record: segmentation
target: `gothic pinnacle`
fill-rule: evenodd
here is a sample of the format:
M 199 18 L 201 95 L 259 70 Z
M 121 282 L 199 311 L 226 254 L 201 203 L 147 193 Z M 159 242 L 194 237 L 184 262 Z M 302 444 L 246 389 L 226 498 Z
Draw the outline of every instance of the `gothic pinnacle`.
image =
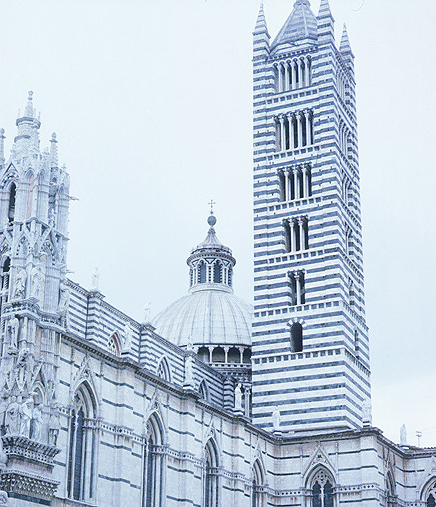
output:
M 5 137 L 4 135 L 5 131 L 2 127 L 0 130 L 0 165 L 3 165 L 5 161 L 4 152 L 4 141 Z
M 55 132 L 53 132 L 52 135 L 50 142 L 51 143 L 50 154 L 50 160 L 53 165 L 53 166 L 57 166 L 58 162 L 58 149 L 57 144 L 58 142 L 56 138 L 57 137 Z
M 339 49 L 341 53 L 352 53 L 351 47 L 348 36 L 346 24 L 344 22 L 342 35 Z
M 25 109 L 24 116 L 27 117 L 32 118 L 34 117 L 33 98 L 33 91 L 29 91 L 28 94 L 28 101 Z
M 263 0 L 261 0 L 259 11 L 255 27 L 254 34 L 261 34 L 265 33 L 269 37 L 264 10 Z

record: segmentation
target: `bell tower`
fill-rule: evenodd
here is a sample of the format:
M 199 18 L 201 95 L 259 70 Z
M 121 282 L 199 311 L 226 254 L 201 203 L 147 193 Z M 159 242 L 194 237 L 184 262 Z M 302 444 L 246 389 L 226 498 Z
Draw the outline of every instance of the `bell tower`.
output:
M 339 428 L 356 428 L 369 423 L 370 376 L 368 335 L 365 319 L 355 85 L 354 74 L 354 58 L 345 27 L 339 48 L 334 40 L 334 20 L 327 0 L 322 0 L 317 18 L 312 11 L 308 0 L 297 0 L 291 13 L 275 39 L 271 42 L 262 5 L 254 31 L 253 71 L 254 227 L 254 268 L 255 308 L 252 343 L 253 359 L 253 422 L 267 429 L 273 429 L 273 410 L 280 414 L 280 430 L 285 432 Z
M 54 492 L 55 484 L 50 478 L 52 458 L 58 451 L 54 445 L 56 441 L 49 427 L 57 424 L 59 409 L 57 401 L 57 373 L 60 351 L 60 335 L 67 330 L 67 312 L 69 301 L 69 290 L 65 282 L 69 199 L 69 177 L 65 168 L 59 167 L 56 133 L 51 135 L 50 148 L 41 152 L 39 136 L 40 121 L 33 106 L 33 93 L 29 92 L 28 100 L 23 114 L 16 120 L 17 132 L 9 160 L 4 157 L 4 130 L 0 133 L 0 271 L 1 277 L 0 314 L 0 430 L 3 437 L 3 445 L 7 455 L 18 447 L 23 447 L 23 453 L 33 452 L 36 460 L 41 463 L 39 471 L 42 476 L 33 483 L 29 482 L 29 491 L 24 496 L 35 498 L 34 491 L 39 491 L 46 500 Z M 17 459 L 12 466 L 11 474 L 25 473 L 26 463 Z M 17 493 L 7 481 L 1 485 L 12 497 Z

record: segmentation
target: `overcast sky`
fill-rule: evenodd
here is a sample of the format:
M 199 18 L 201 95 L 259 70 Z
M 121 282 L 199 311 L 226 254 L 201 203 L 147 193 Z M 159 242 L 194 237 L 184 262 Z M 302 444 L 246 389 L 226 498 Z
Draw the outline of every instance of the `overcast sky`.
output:
M 18 108 L 24 109 L 28 89 L 34 91 L 35 107 L 42 112 L 41 140 L 45 148 L 52 132 L 57 131 L 61 161 L 66 162 L 71 178 L 71 194 L 80 200 L 71 202 L 69 259 L 70 277 L 90 289 L 93 267 L 98 266 L 101 273 L 101 288 L 108 301 L 141 321 L 145 302 L 150 301 L 153 315 L 187 292 L 188 284 L 186 260 L 191 248 L 203 240 L 207 232 L 208 200 L 216 200 L 217 232 L 221 241 L 232 248 L 236 258 L 235 293 L 252 301 L 251 51 L 253 30 L 259 5 L 256 0 L 0 0 L 0 126 L 6 129 L 8 149 L 13 139 Z M 436 77 L 436 0 L 331 0 L 338 41 L 345 20 L 356 59 L 356 66 L 367 313 L 372 349 L 373 422 L 395 441 L 399 441 L 399 427 L 406 422 L 410 444 L 417 444 L 416 430 L 423 431 L 421 445 L 436 445 L 436 266 L 435 208 L 436 108 L 434 89 Z M 270 34 L 274 37 L 292 9 L 291 0 L 264 0 Z M 312 7 L 317 13 L 320 0 L 312 0 Z

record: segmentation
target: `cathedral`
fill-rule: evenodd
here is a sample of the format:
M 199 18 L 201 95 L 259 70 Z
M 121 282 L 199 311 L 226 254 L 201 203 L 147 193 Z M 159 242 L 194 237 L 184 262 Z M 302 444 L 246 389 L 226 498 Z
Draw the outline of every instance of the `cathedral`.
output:
M 188 292 L 158 315 L 139 323 L 110 304 L 100 290 L 97 272 L 89 291 L 68 277 L 67 256 L 70 179 L 65 167 L 59 166 L 57 134 L 52 135 L 47 149 L 40 149 L 40 122 L 30 91 L 24 111 L 16 121 L 17 130 L 10 156 L 5 156 L 3 129 L 0 134 L 0 505 L 71 507 L 337 507 L 341 506 L 436 507 L 436 449 L 408 446 L 404 427 L 398 444 L 389 440 L 372 424 L 369 340 L 365 312 L 354 58 L 345 26 L 339 44 L 335 42 L 333 17 L 328 0 L 322 0 L 317 16 L 307 0 L 297 0 L 275 39 L 270 37 L 262 5 L 253 31 L 253 141 L 254 307 L 234 293 L 235 258 L 230 248 L 219 241 L 220 225 L 212 209 L 205 223 L 205 239 L 187 253 Z

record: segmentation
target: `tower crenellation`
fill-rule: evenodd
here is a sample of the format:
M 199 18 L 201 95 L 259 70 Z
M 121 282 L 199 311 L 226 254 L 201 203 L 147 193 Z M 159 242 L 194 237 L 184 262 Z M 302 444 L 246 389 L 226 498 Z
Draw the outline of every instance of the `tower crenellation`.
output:
M 322 0 L 318 16 L 314 15 L 307 0 L 297 0 L 290 15 L 265 54 L 265 46 L 254 45 L 253 69 L 254 89 L 254 124 L 255 316 L 253 330 L 253 421 L 269 429 L 273 408 L 278 404 L 282 418 L 282 427 L 287 431 L 334 427 L 359 427 L 362 423 L 362 402 L 370 398 L 369 347 L 365 322 L 355 88 L 352 54 L 346 31 L 338 50 L 334 37 L 334 21 L 328 0 Z

